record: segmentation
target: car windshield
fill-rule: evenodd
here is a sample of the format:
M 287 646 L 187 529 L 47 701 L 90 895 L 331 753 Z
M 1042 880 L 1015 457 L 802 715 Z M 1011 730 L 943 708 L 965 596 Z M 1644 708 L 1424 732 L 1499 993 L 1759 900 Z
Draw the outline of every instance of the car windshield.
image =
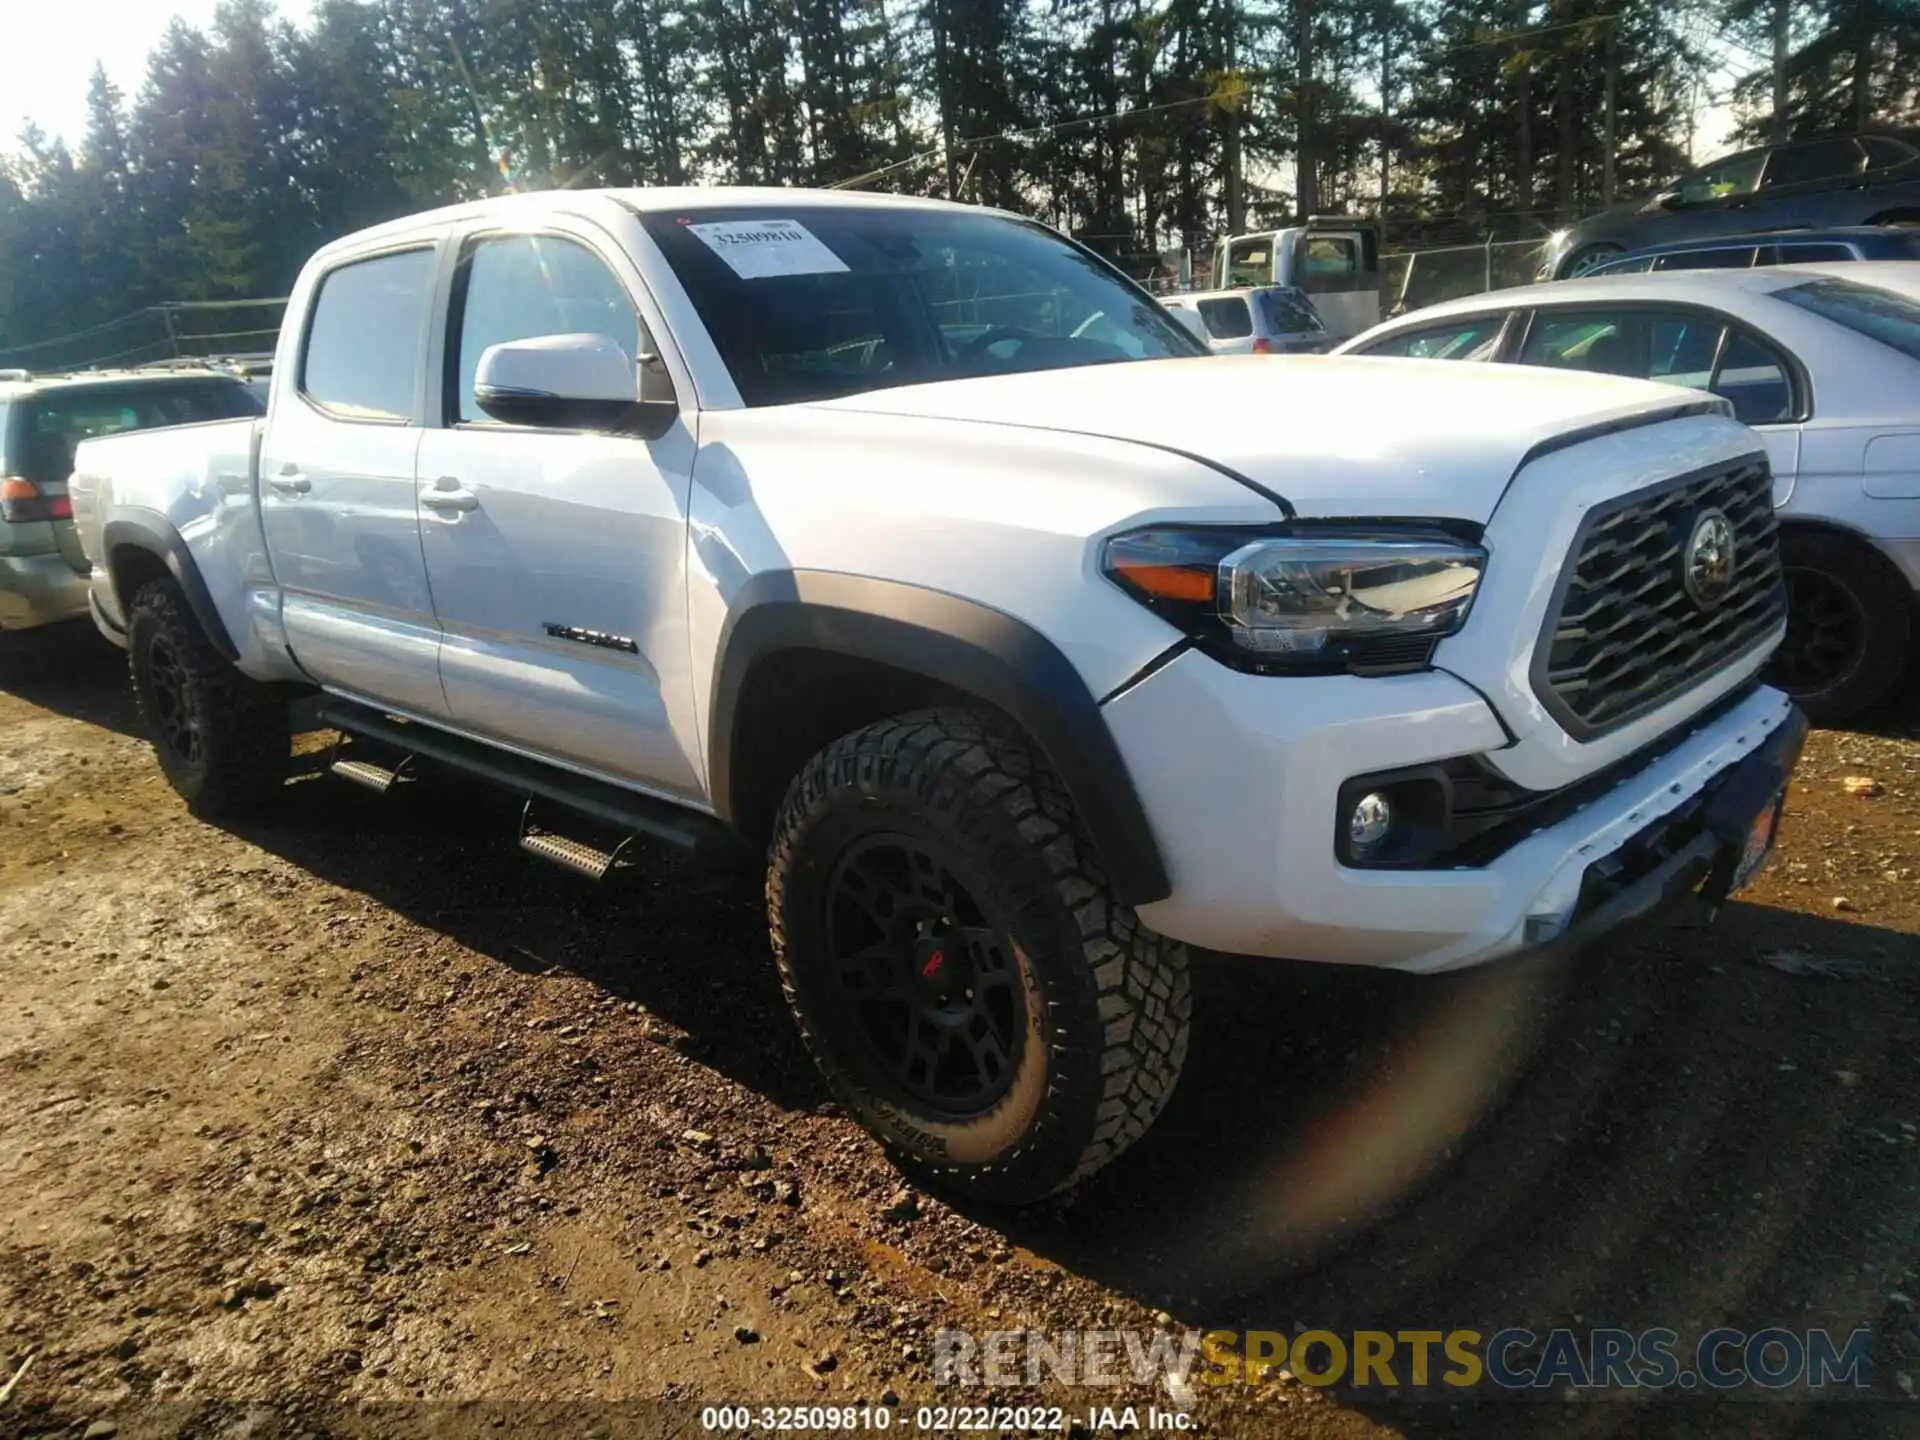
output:
M 1084 365 L 1199 355 L 1203 348 L 1152 300 L 1104 262 L 1041 226 L 984 212 L 795 205 L 693 209 L 644 215 L 643 221 L 687 292 L 748 406 L 762 406 L 832 398 L 889 386 Z
M 1780 299 L 1875 340 L 1910 357 L 1920 360 L 1920 302 L 1901 294 L 1841 279 L 1820 279 L 1774 292 Z
M 1321 332 L 1324 328 L 1324 324 L 1311 302 L 1299 290 L 1284 288 L 1257 292 L 1270 332 L 1278 334 Z

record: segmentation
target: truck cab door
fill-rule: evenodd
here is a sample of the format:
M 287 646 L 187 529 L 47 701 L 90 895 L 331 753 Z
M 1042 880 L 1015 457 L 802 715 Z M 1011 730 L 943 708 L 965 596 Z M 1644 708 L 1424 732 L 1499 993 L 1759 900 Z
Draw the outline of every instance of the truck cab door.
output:
M 304 671 L 330 688 L 434 719 L 447 713 L 437 671 L 439 636 L 421 556 L 415 494 L 415 459 L 422 437 L 420 396 L 439 249 L 432 237 L 376 255 L 349 259 L 322 275 L 312 291 L 300 361 L 278 386 L 262 442 L 258 474 L 260 511 L 270 558 L 282 595 L 282 621 L 289 646 Z
M 590 224 L 565 220 L 537 231 L 476 231 L 465 236 L 453 279 L 442 343 L 446 391 L 418 454 L 421 545 L 443 640 L 439 671 L 453 721 L 460 729 L 599 776 L 682 799 L 704 800 L 703 768 L 693 707 L 686 596 L 687 511 L 696 441 L 683 417 L 652 441 L 636 435 L 506 424 L 488 417 L 474 399 L 474 378 L 481 354 L 491 345 L 548 335 L 606 335 L 637 362 L 664 329 L 624 248 Z

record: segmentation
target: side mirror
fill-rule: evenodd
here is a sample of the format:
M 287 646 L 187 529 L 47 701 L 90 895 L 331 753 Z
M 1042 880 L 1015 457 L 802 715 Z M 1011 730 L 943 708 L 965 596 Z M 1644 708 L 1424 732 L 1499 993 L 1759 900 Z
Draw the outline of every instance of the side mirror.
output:
M 1181 307 L 1166 306 L 1167 313 L 1199 341 L 1210 348 L 1211 337 L 1203 319 L 1194 311 Z
M 1686 203 L 1682 192 L 1678 188 L 1661 191 L 1654 198 L 1653 204 L 1658 208 L 1671 211 L 1684 208 Z
M 488 347 L 482 354 L 475 374 L 475 401 L 483 412 L 502 423 L 541 428 L 613 431 L 654 439 L 667 432 L 679 410 L 670 379 L 657 355 L 643 355 L 635 361 L 609 336 L 594 334 L 559 334 L 512 341 Z

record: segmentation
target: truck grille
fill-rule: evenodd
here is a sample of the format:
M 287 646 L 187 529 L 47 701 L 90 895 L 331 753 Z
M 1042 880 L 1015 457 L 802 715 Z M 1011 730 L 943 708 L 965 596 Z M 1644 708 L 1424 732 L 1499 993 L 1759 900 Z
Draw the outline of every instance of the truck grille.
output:
M 1769 466 L 1759 459 L 1629 495 L 1594 510 L 1583 524 L 1563 573 L 1562 590 L 1549 615 L 1533 667 L 1534 689 L 1549 710 L 1574 739 L 1585 740 L 1626 724 L 1691 688 L 1759 643 L 1781 623 L 1785 610 Z M 1725 518 L 1734 540 L 1731 573 L 1717 576 L 1696 566 L 1693 585 L 1685 572 L 1693 543 L 1714 512 Z

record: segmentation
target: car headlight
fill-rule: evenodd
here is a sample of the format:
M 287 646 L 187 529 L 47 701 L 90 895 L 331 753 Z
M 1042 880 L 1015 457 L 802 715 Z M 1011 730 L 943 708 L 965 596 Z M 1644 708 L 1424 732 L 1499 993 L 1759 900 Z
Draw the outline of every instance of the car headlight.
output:
M 1441 533 L 1378 527 L 1256 535 L 1230 529 L 1148 529 L 1112 538 L 1104 548 L 1103 569 L 1120 587 L 1183 629 L 1203 648 L 1231 665 L 1263 671 L 1384 673 L 1425 667 L 1438 640 L 1458 630 L 1466 617 L 1487 558 L 1484 549 Z

